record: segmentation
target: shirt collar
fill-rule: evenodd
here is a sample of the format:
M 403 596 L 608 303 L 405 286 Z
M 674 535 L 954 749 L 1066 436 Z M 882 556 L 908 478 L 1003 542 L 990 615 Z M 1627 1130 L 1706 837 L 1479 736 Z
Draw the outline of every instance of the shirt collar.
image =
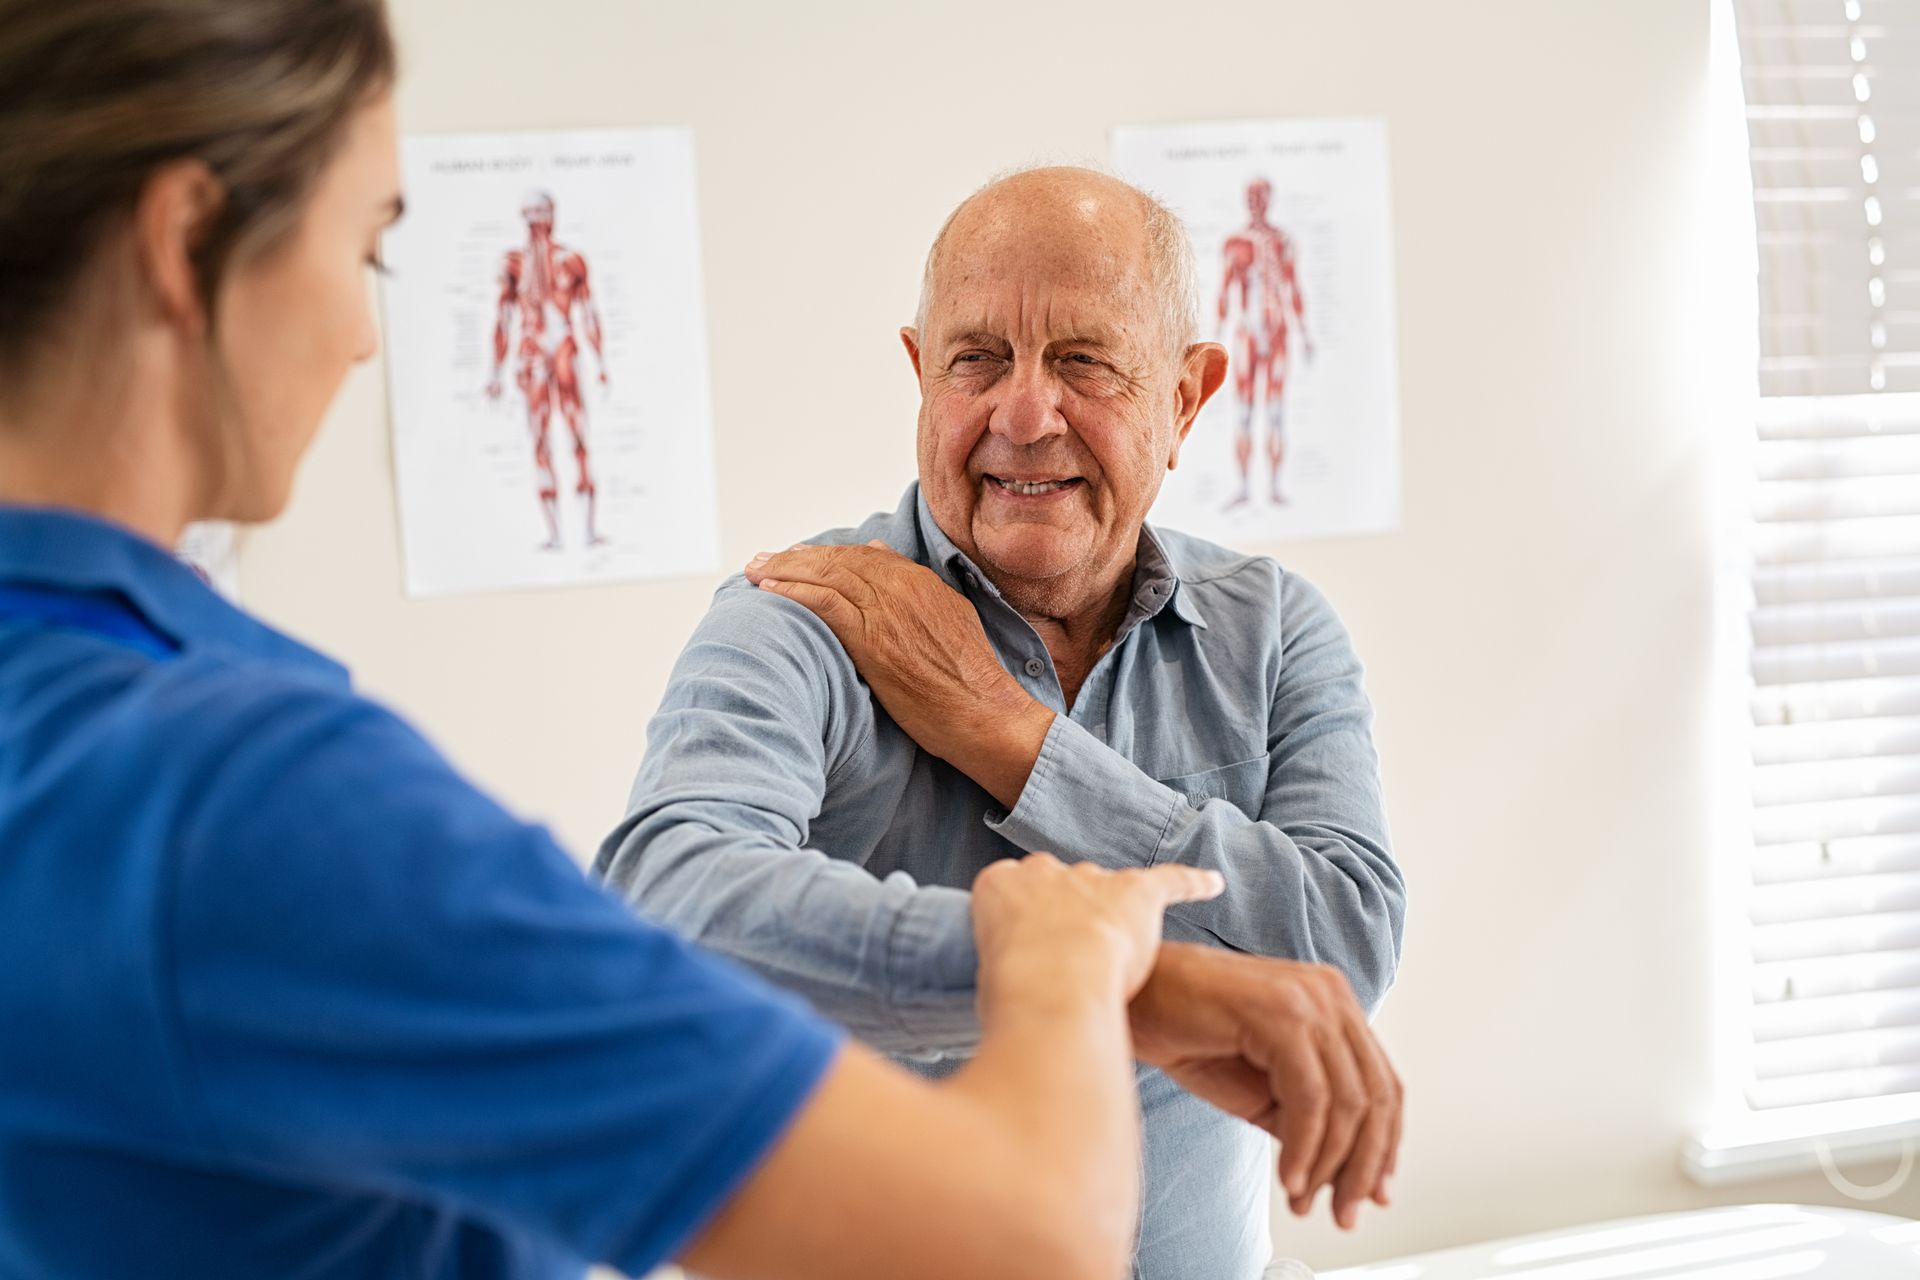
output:
M 1147 616 L 1153 616 L 1169 605 L 1173 614 L 1181 620 L 1200 629 L 1206 629 L 1208 625 L 1194 600 L 1192 586 L 1181 577 L 1175 556 L 1151 524 L 1143 524 L 1138 551 L 1135 581 L 1136 603 L 1143 591 L 1147 592 L 1149 605 Z
M 1136 554 L 1133 600 L 1118 632 L 1123 635 L 1139 622 L 1156 617 L 1170 605 L 1173 616 L 1202 630 L 1208 626 L 1192 598 L 1191 588 L 1182 582 L 1173 556 L 1151 525 L 1143 525 Z M 977 589 L 997 600 L 1001 595 L 988 577 L 958 548 L 935 521 L 917 481 L 909 488 L 908 499 L 917 509 L 917 525 L 925 562 L 951 587 L 969 596 Z
M 226 601 L 194 571 L 165 550 L 124 527 L 92 515 L 69 510 L 0 504 L 0 582 L 112 595 L 125 602 L 153 628 L 186 649 L 217 648 L 276 663 L 297 666 L 345 683 L 348 675 L 341 665 L 268 627 Z
M 916 509 L 916 521 L 925 563 L 951 587 L 969 595 L 977 588 L 998 599 L 1000 594 L 991 581 L 952 541 L 934 519 L 917 480 L 909 489 L 908 497 Z

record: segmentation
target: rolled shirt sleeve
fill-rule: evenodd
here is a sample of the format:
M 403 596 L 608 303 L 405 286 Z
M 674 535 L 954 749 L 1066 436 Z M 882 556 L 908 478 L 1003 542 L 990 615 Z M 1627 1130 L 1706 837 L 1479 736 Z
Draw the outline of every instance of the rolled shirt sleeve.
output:
M 1171 907 L 1169 918 L 1237 950 L 1333 965 L 1344 973 L 1370 1015 L 1380 1007 L 1397 971 L 1403 932 L 1406 886 L 1391 854 L 1362 667 L 1344 626 L 1320 591 L 1295 574 L 1281 576 L 1281 657 L 1268 719 L 1267 784 L 1257 819 L 1222 798 L 1191 797 L 1154 779 L 1069 717 L 1056 716 L 1017 806 L 988 825 L 1022 848 L 1118 868 L 1177 862 L 1222 872 L 1228 889 L 1217 899 Z
M 855 862 L 809 846 L 810 829 L 838 769 L 852 759 L 874 723 L 869 694 L 824 623 L 792 601 L 747 587 L 743 581 L 722 588 L 672 671 L 664 701 L 648 726 L 648 749 L 633 788 L 629 814 L 603 844 L 595 867 L 634 907 L 792 991 L 884 1053 L 927 1055 L 969 1049 L 979 1038 L 975 998 L 977 967 L 969 895 L 963 888 L 920 884 L 902 870 L 880 878 Z

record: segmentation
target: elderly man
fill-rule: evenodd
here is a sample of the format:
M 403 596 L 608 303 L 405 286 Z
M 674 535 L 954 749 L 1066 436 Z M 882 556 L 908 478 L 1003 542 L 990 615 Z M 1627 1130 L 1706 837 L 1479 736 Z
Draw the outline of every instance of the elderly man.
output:
M 1280 1174 L 1298 1214 L 1330 1179 L 1336 1221 L 1350 1228 L 1363 1197 L 1383 1204 L 1399 1138 L 1401 1087 L 1366 1025 L 1396 975 L 1405 883 L 1389 851 L 1360 664 L 1326 599 L 1275 563 L 1145 525 L 1145 516 L 1202 405 L 1223 383 L 1228 358 L 1219 344 L 1194 342 L 1191 254 L 1176 219 L 1134 187 L 1083 169 L 1037 169 L 993 183 L 957 208 L 930 251 L 918 322 L 901 334 L 920 383 L 918 475 L 896 511 L 754 563 L 721 589 L 674 671 L 623 821 L 602 847 L 597 867 L 640 908 L 800 993 L 875 1045 L 942 1075 L 977 1041 L 967 887 L 989 862 L 1038 850 L 1118 868 L 1176 861 L 1221 871 L 1229 888 L 1219 900 L 1171 908 L 1162 963 L 1132 1009 L 1145 1135 L 1145 1196 L 1134 1273 L 1149 1280 L 1253 1280 L 1269 1259 L 1267 1130 L 1282 1139 Z M 1288 1061 L 1318 1063 L 1295 1089 L 1273 1068 Z

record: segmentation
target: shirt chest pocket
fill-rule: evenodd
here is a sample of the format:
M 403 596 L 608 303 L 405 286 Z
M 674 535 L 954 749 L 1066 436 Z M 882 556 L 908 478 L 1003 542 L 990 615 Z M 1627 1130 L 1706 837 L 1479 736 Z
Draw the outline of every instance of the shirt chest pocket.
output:
M 1196 808 L 1214 800 L 1223 800 L 1239 809 L 1251 819 L 1259 820 L 1268 781 L 1269 761 L 1265 755 L 1209 770 L 1159 778 L 1159 782 L 1184 796 L 1188 804 Z

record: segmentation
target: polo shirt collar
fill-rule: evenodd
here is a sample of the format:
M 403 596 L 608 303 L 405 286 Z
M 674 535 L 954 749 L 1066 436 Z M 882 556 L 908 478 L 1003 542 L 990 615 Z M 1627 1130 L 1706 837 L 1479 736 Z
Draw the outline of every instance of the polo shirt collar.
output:
M 148 625 L 186 650 L 212 647 L 275 663 L 292 665 L 346 684 L 346 668 L 268 627 L 231 604 L 175 556 L 127 528 L 91 514 L 66 509 L 0 504 L 0 582 L 116 597 L 142 617 Z
M 1182 583 L 1174 557 L 1150 525 L 1143 525 L 1136 554 L 1133 601 L 1119 630 L 1122 635 L 1138 623 L 1157 616 L 1168 607 L 1177 619 L 1204 630 L 1207 624 L 1192 598 L 1191 590 Z M 924 560 L 949 586 L 969 596 L 977 589 L 995 600 L 1002 597 L 989 578 L 958 548 L 935 521 L 917 481 L 909 489 L 907 499 L 914 507 Z

